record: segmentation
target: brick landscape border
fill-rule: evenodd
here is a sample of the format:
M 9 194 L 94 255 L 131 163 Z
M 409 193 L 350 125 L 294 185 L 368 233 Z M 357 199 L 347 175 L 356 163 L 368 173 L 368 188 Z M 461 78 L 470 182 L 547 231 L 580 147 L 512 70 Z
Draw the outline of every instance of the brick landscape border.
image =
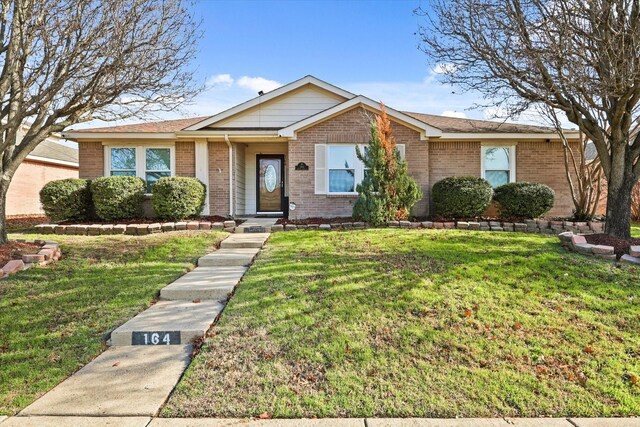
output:
M 36 225 L 35 228 L 39 233 L 46 234 L 71 235 L 86 235 L 90 236 L 105 235 L 116 235 L 120 234 L 133 235 L 144 235 L 165 232 L 188 230 L 222 230 L 230 232 L 234 231 L 236 226 L 236 222 L 232 220 L 221 222 L 215 222 L 194 220 L 188 221 L 156 223 L 118 224 L 77 224 L 64 225 L 52 224 L 44 224 Z
M 16 239 L 15 241 L 19 243 L 31 243 L 42 246 L 36 254 L 28 254 L 22 255 L 22 259 L 12 260 L 8 261 L 0 270 L 0 279 L 3 279 L 20 271 L 26 270 L 36 265 L 42 266 L 50 264 L 60 259 L 62 254 L 58 243 L 53 241 Z
M 575 234 L 571 231 L 567 231 L 559 234 L 558 236 L 563 247 L 571 251 L 586 255 L 610 260 L 617 261 L 617 257 L 615 254 L 615 248 L 612 246 L 588 244 L 584 235 L 579 234 Z M 625 254 L 620 257 L 619 261 L 626 264 L 640 265 L 640 246 L 631 246 L 630 249 L 629 254 Z
M 413 229 L 459 229 L 485 231 L 509 231 L 550 234 L 556 234 L 568 231 L 586 234 L 601 233 L 604 229 L 604 223 L 599 221 L 581 222 L 546 220 L 539 219 L 537 220 L 530 220 L 520 223 L 493 221 L 449 221 L 443 222 L 425 221 L 421 222 L 399 221 L 390 222 L 382 227 Z M 271 231 L 291 231 L 303 229 L 337 230 L 370 228 L 369 224 L 362 222 L 346 222 L 344 223 L 310 224 L 278 224 L 271 226 Z

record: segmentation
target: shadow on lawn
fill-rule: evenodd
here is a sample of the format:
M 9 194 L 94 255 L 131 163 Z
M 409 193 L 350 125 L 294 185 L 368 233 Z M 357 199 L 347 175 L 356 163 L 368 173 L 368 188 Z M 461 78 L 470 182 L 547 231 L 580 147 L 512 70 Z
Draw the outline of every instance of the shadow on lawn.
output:
M 637 272 L 605 262 L 564 252 L 556 239 L 528 234 L 439 231 L 368 230 L 352 232 L 324 233 L 303 231 L 276 234 L 244 278 L 211 337 L 206 342 L 163 414 L 185 416 L 253 416 L 267 411 L 279 417 L 304 416 L 506 416 L 628 415 L 640 412 L 637 398 L 640 392 L 628 379 L 629 372 L 640 371 L 635 349 L 640 343 L 636 332 L 640 327 Z

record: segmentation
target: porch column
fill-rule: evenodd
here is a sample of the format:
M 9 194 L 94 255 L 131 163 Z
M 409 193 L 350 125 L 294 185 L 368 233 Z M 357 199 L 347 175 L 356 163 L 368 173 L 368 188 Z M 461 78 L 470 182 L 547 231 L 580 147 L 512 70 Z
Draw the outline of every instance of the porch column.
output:
M 206 140 L 195 140 L 195 170 L 196 178 L 198 179 L 206 185 L 206 194 L 205 205 L 201 215 L 210 215 L 209 197 L 210 193 L 209 169 L 208 146 L 208 142 Z

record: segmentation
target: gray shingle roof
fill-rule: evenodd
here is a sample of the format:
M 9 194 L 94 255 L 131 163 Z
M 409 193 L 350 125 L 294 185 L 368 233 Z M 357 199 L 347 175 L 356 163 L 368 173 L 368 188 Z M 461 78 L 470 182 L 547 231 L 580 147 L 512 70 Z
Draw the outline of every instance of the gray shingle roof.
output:
M 78 163 L 78 148 L 69 147 L 49 140 L 43 140 L 30 154 L 30 155 L 54 160 Z

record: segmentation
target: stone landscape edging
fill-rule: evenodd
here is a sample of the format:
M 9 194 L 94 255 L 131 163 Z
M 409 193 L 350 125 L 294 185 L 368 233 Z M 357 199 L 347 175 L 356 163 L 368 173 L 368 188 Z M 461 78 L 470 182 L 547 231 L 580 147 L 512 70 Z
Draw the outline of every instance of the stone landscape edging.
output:
M 16 239 L 15 242 L 22 243 L 32 243 L 41 246 L 38 252 L 34 254 L 23 254 L 21 259 L 11 260 L 6 263 L 0 270 L 0 279 L 3 279 L 20 271 L 23 271 L 28 269 L 35 265 L 44 266 L 52 263 L 58 260 L 62 254 L 58 243 L 53 241 L 47 241 L 38 239 L 34 240 Z
M 402 221 L 393 221 L 377 228 L 432 229 L 459 229 L 483 231 L 510 231 L 549 234 L 556 234 L 567 231 L 586 234 L 601 233 L 604 229 L 604 223 L 599 221 L 579 222 L 536 219 L 538 220 L 527 220 L 521 223 L 494 221 L 424 221 L 420 222 Z M 308 224 L 278 224 L 271 226 L 271 231 L 293 231 L 303 229 L 336 230 L 371 228 L 370 224 L 363 222 L 346 222 L 344 223 Z
M 613 261 L 618 261 L 614 247 L 605 245 L 596 245 L 587 243 L 586 238 L 581 234 L 575 234 L 570 231 L 569 231 L 558 234 L 562 246 L 571 251 L 585 255 L 606 259 Z M 629 264 L 640 265 L 640 246 L 630 246 L 630 253 L 622 255 L 619 260 L 620 262 Z
M 67 225 L 51 224 L 41 224 L 35 226 L 36 230 L 43 234 L 74 235 L 87 235 L 91 236 L 104 235 L 116 235 L 120 234 L 135 235 L 144 235 L 165 232 L 188 230 L 223 230 L 229 232 L 233 232 L 236 226 L 236 222 L 232 220 L 221 222 L 216 222 L 193 220 L 191 221 L 144 223 L 135 223 L 125 224 L 121 223 L 105 224 L 71 224 Z

